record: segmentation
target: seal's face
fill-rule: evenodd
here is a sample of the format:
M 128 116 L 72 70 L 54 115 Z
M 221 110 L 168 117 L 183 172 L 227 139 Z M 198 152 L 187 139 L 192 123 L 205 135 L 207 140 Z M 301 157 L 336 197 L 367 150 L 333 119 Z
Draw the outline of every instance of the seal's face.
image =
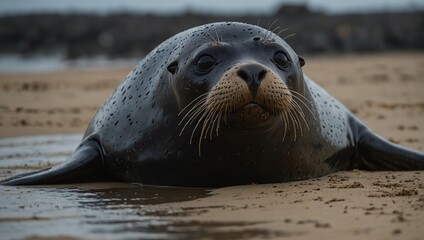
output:
M 232 126 L 239 128 L 251 128 L 256 127 L 267 120 L 272 115 L 278 115 L 288 111 L 292 102 L 292 96 L 287 86 L 275 72 L 266 66 L 257 62 L 248 60 L 234 65 L 224 73 L 216 85 L 212 87 L 211 91 L 207 94 L 205 103 L 206 109 L 212 116 L 217 116 L 217 122 L 221 118 L 229 121 Z M 285 58 L 282 53 L 278 53 L 281 57 Z
M 175 76 L 174 90 L 181 106 L 181 119 L 182 133 L 187 126 L 194 125 L 193 135 L 196 129 L 200 129 L 200 139 L 217 134 L 222 123 L 232 128 L 241 129 L 248 129 L 260 127 L 269 121 L 277 120 L 287 125 L 292 121 L 298 124 L 303 116 L 301 95 L 303 87 L 303 75 L 300 68 L 304 63 L 303 59 L 295 54 L 293 50 L 279 37 L 260 27 L 244 24 L 227 26 L 223 24 L 205 29 L 198 35 L 204 35 L 202 44 L 193 44 L 200 39 L 194 39 L 188 44 L 192 49 L 167 66 L 168 71 Z M 211 37 L 213 33 L 217 34 L 215 38 Z

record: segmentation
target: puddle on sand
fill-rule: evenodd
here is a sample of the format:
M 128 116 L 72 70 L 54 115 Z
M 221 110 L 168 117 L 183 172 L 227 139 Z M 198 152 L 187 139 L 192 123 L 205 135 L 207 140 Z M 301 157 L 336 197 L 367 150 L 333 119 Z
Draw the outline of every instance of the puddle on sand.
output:
M 214 206 L 204 209 L 182 209 L 174 206 L 175 202 L 189 201 L 201 198 L 205 198 L 211 195 L 211 190 L 195 188 L 179 188 L 144 186 L 123 183 L 89 183 L 83 184 L 29 187 L 0 186 L 0 233 L 1 239 L 22 239 L 34 237 L 58 237 L 100 239 L 189 239 L 197 238 L 218 239 L 236 239 L 258 237 L 280 236 L 285 233 L 273 233 L 263 229 L 254 228 L 257 222 L 199 221 L 190 220 L 187 216 L 213 210 Z M 40 168 L 63 161 L 68 157 L 80 141 L 81 135 L 60 135 L 56 136 L 43 136 L 0 139 L 0 179 L 15 174 Z M 167 208 L 154 208 L 160 204 L 165 204 Z
M 9 239 L 36 236 L 48 237 L 63 236 L 82 238 L 111 239 L 168 238 L 173 231 L 168 230 L 174 225 L 173 219 L 168 219 L 167 213 L 161 212 L 156 213 L 151 207 L 156 204 L 171 203 L 191 200 L 208 196 L 208 190 L 202 189 L 186 189 L 140 186 L 121 183 L 93 183 L 88 186 L 84 184 L 70 186 L 62 185 L 50 187 L 0 187 L 0 230 L 2 238 Z

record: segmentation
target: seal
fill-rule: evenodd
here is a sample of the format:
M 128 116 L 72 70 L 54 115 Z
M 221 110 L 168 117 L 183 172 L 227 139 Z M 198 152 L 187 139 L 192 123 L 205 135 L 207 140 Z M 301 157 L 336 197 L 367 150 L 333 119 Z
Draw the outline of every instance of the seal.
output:
M 153 185 L 204 187 L 214 187 L 255 183 L 269 183 L 290 181 L 322 176 L 332 172 L 351 169 L 380 170 L 424 170 L 424 154 L 386 141 L 368 128 L 345 107 L 323 89 L 302 73 L 304 59 L 295 53 L 285 41 L 273 32 L 257 26 L 242 23 L 222 22 L 203 25 L 180 33 L 162 43 L 144 58 L 125 78 L 95 115 L 88 127 L 81 143 L 66 162 L 48 169 L 16 176 L 1 181 L 6 185 L 43 184 L 78 182 L 111 179 Z

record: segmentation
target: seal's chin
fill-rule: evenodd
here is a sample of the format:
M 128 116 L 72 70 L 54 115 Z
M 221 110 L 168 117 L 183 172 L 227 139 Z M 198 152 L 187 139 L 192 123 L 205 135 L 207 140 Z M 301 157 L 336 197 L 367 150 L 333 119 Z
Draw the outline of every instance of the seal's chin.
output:
M 256 103 L 251 102 L 245 105 L 235 111 L 228 116 L 227 122 L 231 127 L 239 129 L 248 129 L 257 127 L 268 120 L 270 116 L 270 112 L 263 107 Z

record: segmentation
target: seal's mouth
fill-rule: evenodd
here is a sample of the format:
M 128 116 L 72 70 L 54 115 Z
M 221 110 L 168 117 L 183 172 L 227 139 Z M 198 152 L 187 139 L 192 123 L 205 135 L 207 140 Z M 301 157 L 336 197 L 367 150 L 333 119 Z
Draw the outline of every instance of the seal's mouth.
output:
M 230 114 L 229 115 L 227 120 L 229 124 L 233 127 L 245 129 L 257 127 L 262 123 L 268 120 L 271 114 L 266 108 L 255 102 L 251 102 L 239 108 Z

